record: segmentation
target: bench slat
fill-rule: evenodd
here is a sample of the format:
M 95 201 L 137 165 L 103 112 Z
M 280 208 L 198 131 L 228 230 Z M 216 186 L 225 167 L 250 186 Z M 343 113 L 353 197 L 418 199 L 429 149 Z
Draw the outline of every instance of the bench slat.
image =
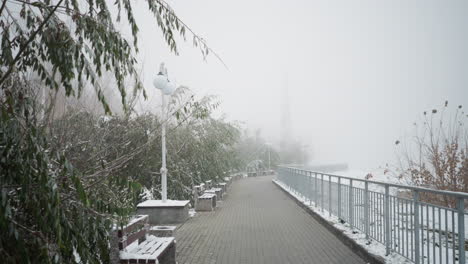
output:
M 165 247 L 165 246 L 164 242 L 158 242 L 160 243 L 155 243 L 155 244 L 148 248 L 147 253 L 147 254 L 154 255 L 155 255 L 155 252 L 162 247 L 166 248 Z
M 156 249 L 152 254 L 154 256 L 158 256 L 162 254 L 172 243 L 175 239 L 172 237 L 168 238 L 163 238 L 164 240 L 161 244 L 161 246 Z
M 150 254 L 155 251 L 153 249 L 153 248 L 157 248 L 163 245 L 162 241 L 155 240 L 151 240 L 150 242 L 144 245 L 140 246 L 139 247 L 138 254 Z
M 135 247 L 130 250 L 129 251 L 129 252 L 137 254 L 140 254 L 142 250 L 148 247 L 152 242 L 153 241 L 146 239 L 148 240 L 146 240 L 138 245 L 138 247 Z
M 153 260 L 158 258 L 165 250 L 171 246 L 175 239 L 172 237 L 167 237 L 161 238 L 150 235 L 147 240 L 147 242 L 141 244 L 129 251 L 124 251 L 126 250 L 120 252 L 120 259 L 123 260 L 137 259 L 138 260 Z

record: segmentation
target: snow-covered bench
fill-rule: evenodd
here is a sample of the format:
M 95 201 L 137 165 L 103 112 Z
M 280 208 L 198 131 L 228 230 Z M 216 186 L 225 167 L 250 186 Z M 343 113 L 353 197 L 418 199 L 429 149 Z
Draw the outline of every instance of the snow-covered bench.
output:
M 197 201 L 195 210 L 198 211 L 213 211 L 216 207 L 216 194 L 212 193 L 204 193 L 203 195 L 199 196 Z
M 151 263 L 176 264 L 175 257 L 176 250 L 175 237 L 155 237 L 157 236 L 147 234 L 149 227 L 149 217 L 146 215 L 139 215 L 127 225 L 117 231 L 119 254 L 121 264 L 134 263 Z
M 224 194 L 225 193 L 227 192 L 227 184 L 225 182 L 221 182 L 217 184 L 217 187 L 222 189 Z
M 205 185 L 206 189 L 211 189 L 213 187 L 212 182 L 212 180 L 207 180 L 206 182 L 205 180 Z
M 212 188 L 210 189 L 205 191 L 204 193 L 209 193 L 216 194 L 216 198 L 218 201 L 223 199 L 223 189 L 221 188 Z
M 199 185 L 197 185 L 193 186 L 193 189 L 194 195 L 198 196 L 202 195 L 205 190 L 205 185 L 203 184 Z
M 224 177 L 224 182 L 226 182 L 228 187 L 229 187 L 232 182 L 232 178 L 230 177 Z

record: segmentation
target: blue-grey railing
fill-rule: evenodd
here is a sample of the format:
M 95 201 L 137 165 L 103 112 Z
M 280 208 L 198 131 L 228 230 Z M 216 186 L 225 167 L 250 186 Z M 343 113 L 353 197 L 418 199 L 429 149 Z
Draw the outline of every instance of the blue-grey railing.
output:
M 387 255 L 394 251 L 415 263 L 467 263 L 465 248 L 468 244 L 465 240 L 465 226 L 468 222 L 465 210 L 465 201 L 468 197 L 467 193 L 436 190 L 432 189 L 360 179 L 288 167 L 279 166 L 277 179 L 298 195 L 302 196 L 308 203 L 332 215 L 349 224 L 351 228 L 361 230 L 368 240 L 372 239 L 385 245 Z M 451 208 L 423 201 L 420 196 L 430 194 L 437 197 L 456 201 L 456 208 Z

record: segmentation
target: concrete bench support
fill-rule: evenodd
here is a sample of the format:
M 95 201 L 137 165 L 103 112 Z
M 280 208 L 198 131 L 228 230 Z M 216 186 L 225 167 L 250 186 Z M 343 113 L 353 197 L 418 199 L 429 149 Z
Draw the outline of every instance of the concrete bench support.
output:
M 137 213 L 140 214 L 149 216 L 149 224 L 155 226 L 159 225 L 176 224 L 184 223 L 189 217 L 188 211 L 189 211 L 189 201 L 167 200 L 165 203 L 160 200 L 148 200 L 137 205 Z
M 176 226 L 151 226 L 148 233 L 157 237 L 171 237 L 175 236 L 175 234 Z
M 210 193 L 206 193 L 197 198 L 199 199 L 198 200 L 197 203 L 195 210 L 198 211 L 213 211 L 216 207 L 216 194 Z

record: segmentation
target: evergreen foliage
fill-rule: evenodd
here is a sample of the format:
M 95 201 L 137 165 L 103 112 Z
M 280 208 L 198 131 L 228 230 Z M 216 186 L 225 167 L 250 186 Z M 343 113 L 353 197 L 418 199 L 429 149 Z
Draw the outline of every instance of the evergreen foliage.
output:
M 83 127 L 76 127 L 78 120 L 93 120 L 92 116 L 81 113 L 70 117 L 69 130 L 57 137 L 56 127 L 50 126 L 51 120 L 43 120 L 36 99 L 38 92 L 45 87 L 56 91 L 63 90 L 66 96 L 79 97 L 84 87 L 89 85 L 95 89 L 96 96 L 106 113 L 110 113 L 110 108 L 98 79 L 105 73 L 112 74 L 125 111 L 129 113 L 125 81 L 133 80 L 134 93 L 141 92 L 146 96 L 136 71 L 136 59 L 138 26 L 133 14 L 131 0 L 115 0 L 111 8 L 106 0 L 40 0 L 36 1 L 4 0 L 0 4 L 1 51 L 0 58 L 0 237 L 0 257 L 4 263 L 109 263 L 109 232 L 117 223 L 122 224 L 133 210 L 141 186 L 131 177 L 126 177 L 125 172 L 116 173 L 120 165 L 128 162 L 119 150 L 124 149 L 118 145 L 106 147 L 117 148 L 115 152 L 94 146 L 93 151 L 80 150 L 84 143 L 73 145 L 73 139 L 80 138 Z M 147 0 L 148 9 L 155 15 L 155 23 L 162 31 L 164 40 L 173 52 L 178 53 L 175 39 L 178 33 L 185 40 L 188 31 L 192 35 L 194 43 L 205 57 L 209 50 L 204 41 L 190 30 L 176 15 L 166 2 L 159 0 Z M 126 39 L 113 25 L 122 19 L 131 29 L 130 39 Z M 109 141 L 121 135 L 113 132 L 108 135 L 92 135 L 96 139 L 100 136 Z M 137 146 L 140 142 L 131 142 Z
M 160 142 L 159 137 L 161 122 L 168 122 L 169 197 L 175 199 L 191 198 L 191 186 L 204 180 L 220 178 L 233 170 L 243 167 L 237 143 L 241 134 L 237 126 L 211 116 L 211 111 L 218 106 L 211 98 L 196 100 L 182 91 L 172 97 L 170 120 L 162 120 L 151 114 L 135 115 L 131 110 L 126 82 L 133 81 L 132 99 L 140 93 L 147 97 L 135 70 L 138 26 L 132 11 L 132 2 L 128 0 L 115 0 L 111 8 L 106 0 L 39 0 L 35 1 L 3 0 L 0 4 L 1 51 L 0 58 L 0 256 L 2 263 L 109 263 L 110 236 L 117 225 L 123 225 L 134 211 L 143 189 L 151 189 L 155 198 L 159 197 Z M 167 3 L 161 0 L 147 0 L 148 9 L 155 15 L 155 23 L 162 31 L 164 40 L 173 52 L 177 54 L 176 35 L 185 40 L 188 34 L 193 38 L 194 46 L 199 47 L 203 56 L 213 53 L 202 39 L 181 21 Z M 59 115 L 50 115 L 54 101 L 38 101 L 38 94 L 46 89 L 79 99 L 85 87 L 92 87 L 106 115 L 100 115 L 77 108 L 71 108 Z M 99 81 L 104 74 L 113 76 L 115 83 L 114 91 L 120 95 L 125 115 L 114 116 Z M 128 24 L 132 35 L 127 39 L 114 27 L 114 23 L 122 20 Z

